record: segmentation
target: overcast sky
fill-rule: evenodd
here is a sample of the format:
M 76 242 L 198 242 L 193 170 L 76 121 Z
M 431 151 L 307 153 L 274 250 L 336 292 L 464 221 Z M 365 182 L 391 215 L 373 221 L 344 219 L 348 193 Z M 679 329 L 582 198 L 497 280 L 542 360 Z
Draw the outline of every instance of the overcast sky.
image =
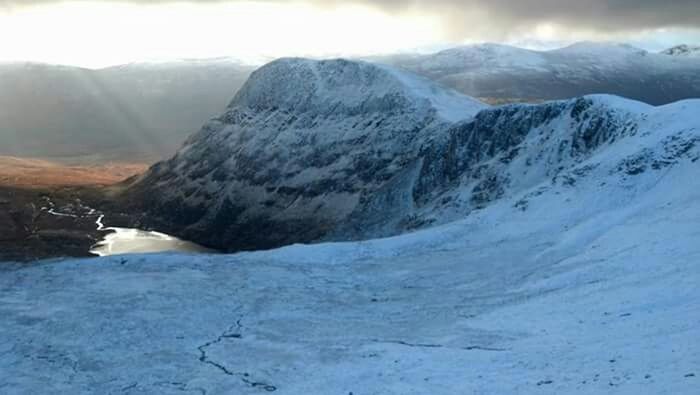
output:
M 583 40 L 601 40 L 627 42 L 653 50 L 680 43 L 700 44 L 700 0 L 352 0 L 319 0 L 297 1 L 271 0 L 246 1 L 232 0 L 177 1 L 159 0 L 126 0 L 119 2 L 107 0 L 60 1 L 56 0 L 0 0 L 0 60 L 29 60 L 97 67 L 127 62 L 160 59 L 230 56 L 254 62 L 281 56 L 327 56 L 372 54 L 402 51 L 437 49 L 452 45 L 485 41 L 547 47 Z

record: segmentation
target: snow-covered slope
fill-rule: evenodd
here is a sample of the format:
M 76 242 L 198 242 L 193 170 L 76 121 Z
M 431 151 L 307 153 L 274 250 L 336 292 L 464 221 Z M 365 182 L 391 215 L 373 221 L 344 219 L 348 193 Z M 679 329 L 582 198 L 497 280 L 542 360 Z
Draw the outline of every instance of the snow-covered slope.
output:
M 700 377 L 700 286 L 700 179 L 700 146 L 696 100 L 657 109 L 607 96 L 543 107 L 509 107 L 486 112 L 508 111 L 530 113 L 522 122 L 540 124 L 521 149 L 529 154 L 499 166 L 526 171 L 528 158 L 553 170 L 560 155 L 573 166 L 536 184 L 528 174 L 517 180 L 520 192 L 509 194 L 460 221 L 388 239 L 306 246 L 298 245 L 268 252 L 204 256 L 169 255 L 133 256 L 47 263 L 0 271 L 0 393 L 244 394 L 273 393 L 286 394 L 696 394 Z M 569 112 L 554 124 L 541 123 L 541 115 L 560 106 Z M 530 146 L 546 138 L 563 147 L 559 152 Z M 580 140 L 567 126 L 578 118 L 594 128 L 580 127 Z M 608 123 L 620 120 L 623 132 L 612 134 Z M 561 133 L 548 131 L 555 126 L 563 128 Z
M 696 58 L 654 54 L 625 44 L 582 42 L 561 49 L 546 51 L 536 51 L 502 45 L 488 44 L 464 46 L 429 55 L 399 56 L 382 57 L 378 60 L 428 77 L 442 84 L 474 97 L 482 98 L 497 102 L 537 101 L 570 98 L 590 94 L 613 94 L 653 104 L 665 104 L 683 99 L 700 97 L 700 60 Z
M 130 189 L 129 193 L 151 213 L 165 219 L 165 226 L 188 239 L 200 241 L 207 245 L 229 250 L 268 248 L 300 241 L 316 240 L 329 234 L 369 197 L 408 170 L 423 143 L 455 122 L 470 118 L 487 105 L 435 85 L 427 80 L 382 66 L 344 60 L 318 61 L 299 59 L 283 59 L 264 66 L 253 74 L 222 116 L 206 124 L 199 133 L 193 135 L 175 157 L 154 167 Z
M 691 46 L 683 44 L 665 50 L 660 53 L 666 55 L 672 56 L 687 57 L 692 57 L 696 58 L 700 57 L 700 46 Z

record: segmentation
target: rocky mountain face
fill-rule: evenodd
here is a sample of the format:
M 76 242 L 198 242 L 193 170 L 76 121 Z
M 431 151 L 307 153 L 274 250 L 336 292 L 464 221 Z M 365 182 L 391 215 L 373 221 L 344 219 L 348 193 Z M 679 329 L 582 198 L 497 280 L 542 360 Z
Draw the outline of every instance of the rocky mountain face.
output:
M 696 162 L 700 157 L 700 120 L 696 115 L 700 108 L 700 100 L 686 101 L 658 108 L 612 96 L 601 95 L 535 105 L 510 105 L 483 110 L 472 119 L 459 122 L 423 145 L 415 161 L 416 170 L 410 177 L 372 196 L 370 203 L 359 206 L 335 235 L 340 239 L 390 236 L 417 228 L 454 221 L 505 199 L 517 198 L 516 208 L 527 211 L 530 201 L 542 195 L 566 195 L 580 189 L 621 196 L 626 194 L 622 191 L 611 192 L 611 188 L 642 188 L 634 183 L 634 176 L 647 172 L 664 172 L 668 168 L 682 162 Z M 389 207 L 405 207 L 403 212 L 389 211 Z
M 486 207 L 513 200 L 516 209 L 525 211 L 541 195 L 565 197 L 580 188 L 606 196 L 614 189 L 619 197 L 628 188 L 645 188 L 633 179 L 644 172 L 664 172 L 669 167 L 700 160 L 700 100 L 690 100 L 658 108 L 613 96 L 591 96 L 537 105 L 512 105 L 490 108 L 463 96 L 439 88 L 425 80 L 382 66 L 341 60 L 318 62 L 295 59 L 275 62 L 256 71 L 222 116 L 206 124 L 171 160 L 157 164 L 128 188 L 125 196 L 157 219 L 164 230 L 205 245 L 228 251 L 268 248 L 292 243 L 325 240 L 365 239 L 393 235 L 462 218 Z
M 628 45 L 582 42 L 560 49 L 548 51 L 537 51 L 496 44 L 473 45 L 455 48 L 428 55 L 410 55 L 382 57 L 375 60 L 423 75 L 437 82 L 466 94 L 496 103 L 509 102 L 536 102 L 565 99 L 591 94 L 612 94 L 657 105 L 700 96 L 700 60 L 696 58 L 651 53 Z
M 422 144 L 438 135 L 454 122 L 470 117 L 487 106 L 459 94 L 441 89 L 426 80 L 387 68 L 366 63 L 338 60 L 317 62 L 299 59 L 287 59 L 274 62 L 255 72 L 221 117 L 206 124 L 199 133 L 192 136 L 173 159 L 156 165 L 130 188 L 130 193 L 145 203 L 147 210 L 169 223 L 169 228 L 190 240 L 200 240 L 206 245 L 229 250 L 269 248 L 296 242 L 318 240 L 330 234 L 371 196 L 417 170 L 414 160 Z M 389 210 L 404 210 L 397 206 Z

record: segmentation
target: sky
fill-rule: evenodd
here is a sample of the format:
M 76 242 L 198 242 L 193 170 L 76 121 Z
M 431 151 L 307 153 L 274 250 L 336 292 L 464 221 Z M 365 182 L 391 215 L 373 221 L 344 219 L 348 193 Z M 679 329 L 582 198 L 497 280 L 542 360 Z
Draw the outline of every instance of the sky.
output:
M 132 62 L 229 56 L 248 63 L 257 63 L 283 56 L 307 56 L 318 57 L 371 55 L 413 51 L 428 52 L 456 45 L 484 42 L 497 42 L 539 49 L 551 48 L 582 40 L 626 42 L 653 51 L 683 43 L 700 45 L 700 0 L 334 0 L 264 0 L 252 1 L 230 0 L 179 1 L 165 0 L 71 0 L 0 0 L 0 61 L 36 61 L 96 68 Z

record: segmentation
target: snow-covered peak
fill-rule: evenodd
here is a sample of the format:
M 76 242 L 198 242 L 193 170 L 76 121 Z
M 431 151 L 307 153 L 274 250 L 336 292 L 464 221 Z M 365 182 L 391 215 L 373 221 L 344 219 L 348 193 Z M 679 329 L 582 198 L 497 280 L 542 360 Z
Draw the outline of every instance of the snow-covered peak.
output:
M 593 94 L 584 96 L 588 101 L 596 105 L 602 106 L 611 109 L 620 110 L 624 110 L 631 113 L 641 113 L 652 110 L 655 107 L 643 102 L 629 99 L 614 95 L 606 94 Z
M 627 44 L 611 42 L 602 42 L 585 41 L 581 42 L 578 42 L 563 48 L 551 51 L 554 52 L 574 54 L 574 53 L 592 55 L 619 55 L 630 54 L 645 55 L 647 52 L 639 48 Z
M 514 66 L 527 67 L 535 67 L 545 63 L 544 58 L 536 51 L 506 45 L 486 43 L 482 44 L 468 45 L 445 50 L 433 55 L 431 59 L 427 62 L 426 67 L 441 67 L 448 68 L 456 65 L 465 66 L 471 65 L 475 67 L 487 65 L 490 67 L 510 67 Z
M 683 44 L 665 50 L 660 53 L 664 55 L 683 57 L 689 57 L 700 58 L 700 46 L 691 46 Z
M 468 118 L 487 106 L 466 96 L 443 88 L 424 78 L 399 71 L 387 66 L 381 66 L 359 61 L 352 61 L 341 59 L 319 61 L 299 58 L 286 58 L 269 63 L 255 72 L 228 107 L 246 107 L 258 110 L 280 109 L 287 111 L 304 112 L 311 111 L 321 114 L 327 114 L 341 110 L 349 113 L 368 112 L 377 112 L 400 109 L 411 110 L 427 106 L 432 107 L 443 120 L 454 121 Z
M 166 60 L 158 60 L 139 62 L 135 62 L 118 65 L 103 68 L 100 70 L 126 70 L 135 69 L 152 70 L 169 69 L 188 68 L 201 67 L 224 66 L 229 66 L 252 67 L 252 66 L 237 58 L 231 57 L 217 57 L 215 58 L 189 58 Z

